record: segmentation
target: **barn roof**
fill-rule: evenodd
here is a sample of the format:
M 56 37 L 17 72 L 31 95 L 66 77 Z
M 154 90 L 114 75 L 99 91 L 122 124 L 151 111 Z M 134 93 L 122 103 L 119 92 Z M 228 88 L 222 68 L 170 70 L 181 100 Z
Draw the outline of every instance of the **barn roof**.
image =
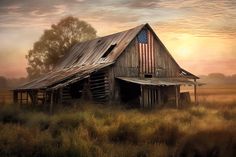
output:
M 129 44 L 144 27 L 148 27 L 155 35 L 156 39 L 160 41 L 160 40 L 152 29 L 148 24 L 143 24 L 128 30 L 121 32 L 102 37 L 87 41 L 78 43 L 74 45 L 71 49 L 63 58 L 53 70 L 44 76 L 40 77 L 17 88 L 15 90 L 40 89 L 45 89 L 49 88 L 62 86 L 69 83 L 80 80 L 90 75 L 91 73 L 106 67 L 114 63 L 120 55 Z M 176 64 L 180 67 L 173 58 L 167 50 L 167 52 Z M 192 77 L 197 77 L 189 72 L 187 74 L 191 74 Z M 164 44 L 161 43 L 164 47 L 165 48 Z M 106 52 L 110 51 L 110 53 Z
M 15 90 L 39 89 L 43 89 L 50 88 L 59 84 L 64 84 L 62 83 L 67 82 L 71 79 L 81 79 L 85 77 L 95 71 L 108 66 L 114 63 L 117 58 L 134 38 L 145 25 L 144 24 L 134 28 L 121 32 L 102 37 L 87 41 L 75 44 L 72 48 L 58 64 L 53 71 L 45 75 L 25 84 L 25 85 L 19 87 Z M 104 57 L 103 56 L 112 45 L 116 45 L 108 56 Z

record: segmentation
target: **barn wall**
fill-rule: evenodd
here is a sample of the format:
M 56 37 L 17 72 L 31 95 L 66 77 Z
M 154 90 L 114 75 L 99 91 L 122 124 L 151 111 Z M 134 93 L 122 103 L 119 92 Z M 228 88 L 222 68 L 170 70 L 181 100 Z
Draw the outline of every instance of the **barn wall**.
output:
M 163 45 L 160 40 L 154 40 L 154 48 L 156 63 L 155 61 L 156 72 L 156 76 L 159 77 L 177 77 L 179 74 L 179 68 L 178 66 L 170 56 L 167 51 L 166 49 Z
M 119 89 L 119 85 L 115 79 L 115 77 L 144 77 L 146 76 L 142 73 L 140 71 L 142 64 L 140 62 L 140 57 L 144 55 L 139 53 L 139 45 L 137 37 L 133 39 L 133 40 L 124 51 L 118 58 L 115 64 L 109 69 L 108 73 L 109 83 L 111 91 L 111 98 L 114 100 L 120 100 Z M 164 46 L 158 38 L 156 38 L 154 34 L 152 34 L 153 38 L 153 43 L 152 41 L 151 50 L 153 47 L 153 57 L 155 58 L 150 58 L 150 53 L 148 54 L 147 52 L 148 57 L 153 61 L 154 61 L 154 64 L 150 63 L 149 58 L 146 64 L 150 64 L 146 67 L 153 66 L 150 68 L 155 70 L 154 71 L 153 77 L 177 77 L 179 74 L 179 67 L 177 64 L 171 57 Z M 141 60 L 145 60 L 142 57 Z M 148 30 L 151 32 L 153 31 Z
M 115 77 L 118 76 L 135 77 L 137 77 L 139 74 L 138 68 L 139 62 L 139 56 L 138 56 L 136 43 L 137 43 L 136 39 L 134 39 L 124 51 L 121 55 L 117 60 L 113 68 Z

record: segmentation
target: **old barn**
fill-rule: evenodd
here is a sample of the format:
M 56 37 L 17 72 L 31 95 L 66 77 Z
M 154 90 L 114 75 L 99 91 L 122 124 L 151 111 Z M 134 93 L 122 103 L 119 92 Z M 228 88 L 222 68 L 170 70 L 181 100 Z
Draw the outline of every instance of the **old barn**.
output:
M 76 44 L 72 48 L 57 65 L 54 70 L 46 75 L 25 84 L 13 90 L 14 101 L 21 104 L 28 103 L 49 105 L 51 109 L 53 105 L 75 100 L 79 99 L 92 100 L 99 102 L 120 102 L 136 104 L 141 107 L 152 107 L 167 103 L 172 100 L 178 108 L 181 95 L 180 90 L 180 85 L 192 85 L 194 89 L 196 102 L 196 89 L 198 77 L 180 67 L 150 26 L 147 23 L 128 30 Z

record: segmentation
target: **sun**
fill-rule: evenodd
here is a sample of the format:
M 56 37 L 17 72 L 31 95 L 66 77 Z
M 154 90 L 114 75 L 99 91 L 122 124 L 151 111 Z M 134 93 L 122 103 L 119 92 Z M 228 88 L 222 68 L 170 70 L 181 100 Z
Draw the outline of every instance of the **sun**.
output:
M 191 51 L 190 46 L 189 48 L 187 44 L 183 44 L 183 45 L 178 46 L 176 50 L 176 53 L 179 57 L 184 58 L 189 58 L 191 55 Z

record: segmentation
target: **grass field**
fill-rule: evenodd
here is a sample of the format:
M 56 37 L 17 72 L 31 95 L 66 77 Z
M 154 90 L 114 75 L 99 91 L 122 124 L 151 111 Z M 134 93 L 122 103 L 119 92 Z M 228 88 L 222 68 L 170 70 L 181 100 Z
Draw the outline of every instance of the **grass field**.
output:
M 34 156 L 38 157 L 45 156 L 92 157 L 172 157 L 176 156 L 181 157 L 216 157 L 236 157 L 236 104 L 229 104 L 221 108 L 217 104 L 217 108 L 207 104 L 201 104 L 198 106 L 190 106 L 184 109 L 165 108 L 146 111 L 135 109 L 127 109 L 121 106 L 112 106 L 87 103 L 82 102 L 74 107 L 60 108 L 52 115 L 31 109 L 20 109 L 15 106 L 7 105 L 0 106 L 0 152 L 1 156 L 17 156 L 21 157 Z
M 17 156 L 22 157 L 33 156 L 37 157 L 46 156 L 55 157 L 59 156 L 78 157 L 175 157 L 236 157 L 236 85 L 208 85 L 198 88 L 198 98 L 200 102 L 198 106 L 189 104 L 189 106 L 181 109 L 169 108 L 155 109 L 151 111 L 145 111 L 137 109 L 127 109 L 121 106 L 95 104 L 87 102 L 80 102 L 71 106 L 57 109 L 53 115 L 34 109 L 27 108 L 21 109 L 11 104 L 11 93 L 5 90 L 1 92 L 0 96 L 2 99 L 0 102 L 0 156 L 13 157 Z M 192 90 L 184 86 L 183 91 L 187 89 L 192 93 Z
M 197 96 L 199 101 L 202 102 L 217 102 L 226 103 L 236 101 L 236 84 L 206 84 L 208 85 L 199 86 L 197 89 Z M 193 87 L 189 86 L 185 86 L 181 88 L 183 92 L 184 91 L 190 91 L 191 98 L 193 101 Z

